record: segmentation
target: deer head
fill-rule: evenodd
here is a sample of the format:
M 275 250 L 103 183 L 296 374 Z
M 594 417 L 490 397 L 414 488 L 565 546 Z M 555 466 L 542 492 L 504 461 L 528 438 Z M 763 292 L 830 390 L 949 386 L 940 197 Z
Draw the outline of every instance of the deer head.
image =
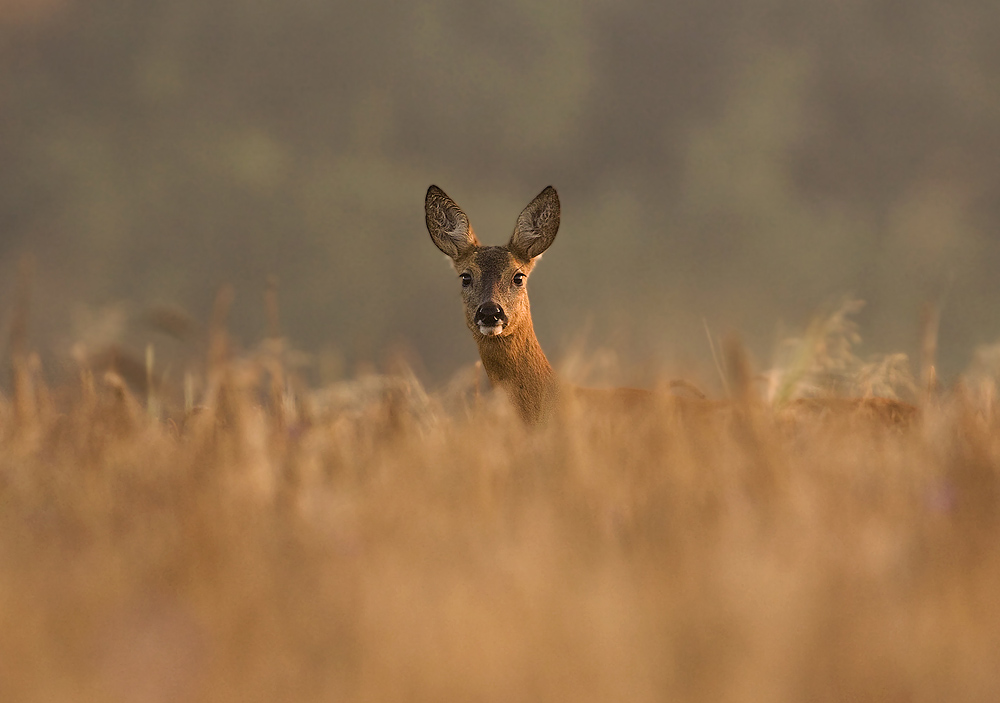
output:
M 458 205 L 439 188 L 432 185 L 427 192 L 425 203 L 426 224 L 434 244 L 450 258 L 460 279 L 467 324 L 478 342 L 488 338 L 516 337 L 532 330 L 527 290 L 527 279 L 537 259 L 554 241 L 560 223 L 560 206 L 557 192 L 549 185 L 519 214 L 513 234 L 506 246 L 482 246 L 476 237 L 465 214 Z

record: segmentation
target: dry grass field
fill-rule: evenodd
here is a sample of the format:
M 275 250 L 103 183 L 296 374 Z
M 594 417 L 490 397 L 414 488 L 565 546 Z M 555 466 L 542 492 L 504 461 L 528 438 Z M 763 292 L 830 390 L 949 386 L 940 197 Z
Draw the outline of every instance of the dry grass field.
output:
M 812 351 L 787 354 L 785 374 L 751 381 L 732 353 L 729 404 L 695 412 L 666 392 L 640 414 L 589 414 L 571 406 L 545 428 L 527 430 L 505 404 L 452 387 L 427 394 L 411 376 L 363 377 L 318 392 L 301 389 L 287 373 L 276 345 L 255 355 L 231 355 L 217 332 L 203 373 L 173 399 L 131 390 L 119 374 L 81 366 L 79 382 L 48 389 L 38 364 L 15 333 L 12 391 L 0 401 L 0 701 L 711 701 L 992 701 L 1000 699 L 1000 422 L 988 363 L 949 392 L 915 394 L 916 415 L 835 398 L 899 383 L 900 359 L 852 365 L 844 320 L 833 316 L 804 337 Z M 841 383 L 815 385 L 834 370 Z

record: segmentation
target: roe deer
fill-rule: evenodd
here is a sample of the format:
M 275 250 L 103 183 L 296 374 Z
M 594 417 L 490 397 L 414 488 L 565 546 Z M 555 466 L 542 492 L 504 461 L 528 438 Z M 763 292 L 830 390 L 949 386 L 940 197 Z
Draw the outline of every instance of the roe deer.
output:
M 527 280 L 537 260 L 553 243 L 560 225 L 560 202 L 555 189 L 549 185 L 525 207 L 518 217 L 513 233 L 505 246 L 484 246 L 477 240 L 467 216 L 458 205 L 437 186 L 431 184 L 425 198 L 426 226 L 435 245 L 450 258 L 460 279 L 466 322 L 477 344 L 483 366 L 492 385 L 503 389 L 522 419 L 529 424 L 537 424 L 552 412 L 561 393 L 567 392 L 590 407 L 599 407 L 614 413 L 638 406 L 647 408 L 652 395 L 647 391 L 630 388 L 600 390 L 571 387 L 560 384 L 535 335 L 527 292 Z M 825 409 L 840 412 L 851 409 L 862 409 L 895 422 L 912 417 L 916 409 L 908 404 L 886 399 L 820 399 L 795 405 L 808 410 Z M 682 381 L 673 381 L 670 388 L 693 391 L 697 398 L 673 396 L 670 401 L 677 407 L 690 411 L 715 410 L 728 407 L 730 403 L 707 400 L 694 386 Z M 748 375 L 740 385 L 749 389 L 753 382 Z
M 523 420 L 535 425 L 552 411 L 561 391 L 569 388 L 560 384 L 535 335 L 527 292 L 527 280 L 537 260 L 555 239 L 560 223 L 560 201 L 552 185 L 545 188 L 519 215 L 512 236 L 506 246 L 482 246 L 476 237 L 465 214 L 458 205 L 439 188 L 433 185 L 428 188 L 425 203 L 426 224 L 434 244 L 451 259 L 461 281 L 466 322 L 477 344 L 483 366 L 492 385 L 503 389 Z M 648 391 L 624 388 L 607 391 L 572 388 L 573 396 L 593 398 L 612 407 L 632 404 L 634 400 L 648 398 Z
M 519 215 L 513 234 L 506 246 L 484 246 L 479 243 L 462 209 L 437 186 L 431 185 L 427 191 L 425 203 L 426 224 L 434 244 L 450 258 L 460 278 L 466 321 L 478 346 L 483 365 L 491 384 L 504 390 L 522 418 L 530 424 L 538 422 L 552 406 L 558 392 L 556 377 L 538 341 L 533 328 L 526 286 L 528 276 L 538 258 L 554 241 L 560 222 L 560 203 L 555 189 L 549 185 Z

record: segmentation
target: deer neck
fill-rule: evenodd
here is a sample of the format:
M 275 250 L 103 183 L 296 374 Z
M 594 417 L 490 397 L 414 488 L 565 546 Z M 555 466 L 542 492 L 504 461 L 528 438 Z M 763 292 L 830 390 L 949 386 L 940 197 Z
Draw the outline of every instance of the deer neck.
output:
M 556 391 L 556 379 L 555 374 L 545 355 L 530 323 L 526 327 L 509 335 L 497 337 L 480 337 L 477 342 L 483 366 L 492 385 L 503 389 L 523 419 L 531 425 L 541 420 L 550 407 Z

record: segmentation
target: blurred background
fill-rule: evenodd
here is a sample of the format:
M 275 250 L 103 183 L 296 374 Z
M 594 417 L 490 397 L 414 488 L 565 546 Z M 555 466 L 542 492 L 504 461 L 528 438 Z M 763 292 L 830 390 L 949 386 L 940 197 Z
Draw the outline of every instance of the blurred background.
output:
M 1000 6 L 994 0 L 825 2 L 821 0 L 624 0 L 588 2 L 487 0 L 343 3 L 332 0 L 0 0 L 0 324 L 9 327 L 18 261 L 28 253 L 35 260 L 30 340 L 57 370 L 81 341 L 90 352 L 116 342 L 141 352 L 147 344 L 198 347 L 197 334 L 173 341 L 148 322 L 149 310 L 170 310 L 205 324 L 220 286 L 235 288 L 230 329 L 247 348 L 269 333 L 263 293 L 269 276 L 276 276 L 283 333 L 310 356 L 308 374 L 322 383 L 403 350 L 432 385 L 478 357 L 460 313 L 458 281 L 424 230 L 423 199 L 428 184 L 437 183 L 463 207 L 485 243 L 506 243 L 520 209 L 547 184 L 557 186 L 563 205 L 562 229 L 530 283 L 536 330 L 556 362 L 573 349 L 604 350 L 630 368 L 712 368 L 708 336 L 739 332 L 764 367 L 779 335 L 802 328 L 816 309 L 851 295 L 869 302 L 859 320 L 865 352 L 917 352 L 922 305 L 941 306 L 940 361 L 946 379 L 965 367 L 975 347 L 1000 338 L 1000 236 Z

